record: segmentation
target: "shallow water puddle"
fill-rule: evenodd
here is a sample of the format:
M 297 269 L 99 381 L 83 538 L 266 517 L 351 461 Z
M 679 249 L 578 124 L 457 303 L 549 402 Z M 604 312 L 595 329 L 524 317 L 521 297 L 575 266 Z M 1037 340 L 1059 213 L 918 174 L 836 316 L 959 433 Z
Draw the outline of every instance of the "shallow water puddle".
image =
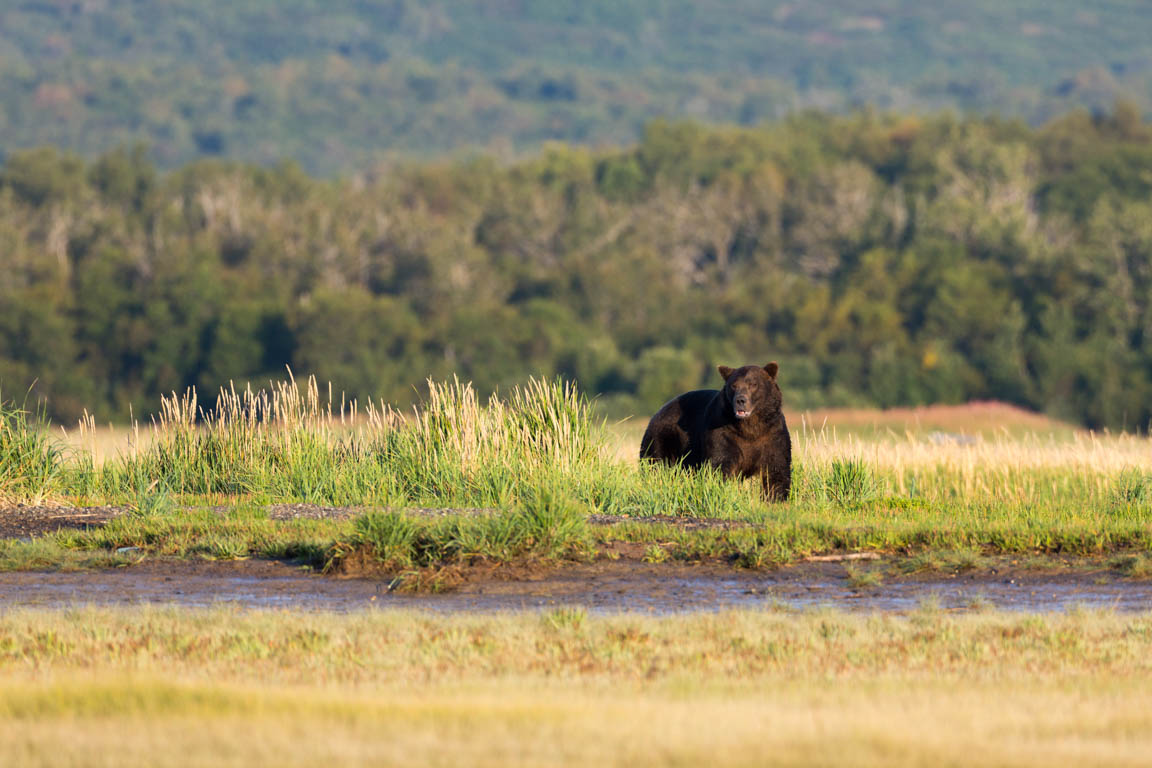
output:
M 442 612 L 480 612 L 536 610 L 559 606 L 582 606 L 595 613 L 634 612 L 665 614 L 743 608 L 814 608 L 825 606 L 852 611 L 910 611 L 930 604 L 944 610 L 970 610 L 987 607 L 1028 612 L 1059 611 L 1079 606 L 1127 611 L 1152 611 L 1152 581 L 1126 581 L 1098 573 L 1016 574 L 1009 578 L 988 574 L 894 580 L 873 588 L 854 590 L 839 567 L 801 567 L 762 572 L 624 563 L 558 569 L 527 580 L 489 580 L 466 584 L 456 591 L 440 594 L 411 594 L 388 592 L 388 582 L 316 576 L 282 563 L 247 561 L 228 563 L 155 562 L 118 570 L 83 572 L 21 572 L 0 574 L 0 609 L 33 606 L 168 604 L 199 607 L 227 604 L 245 608 L 339 611 L 398 608 Z

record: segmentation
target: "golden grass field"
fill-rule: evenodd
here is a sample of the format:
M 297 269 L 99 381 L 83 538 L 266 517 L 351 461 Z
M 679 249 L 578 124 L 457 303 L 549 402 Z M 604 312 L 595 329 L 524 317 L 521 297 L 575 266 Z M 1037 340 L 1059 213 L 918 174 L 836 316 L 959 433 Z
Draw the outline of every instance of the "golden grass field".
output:
M 654 618 L 636 616 L 590 617 L 570 609 L 540 615 L 444 616 L 404 613 L 340 615 L 145 608 L 6 612 L 0 622 L 0 764 L 27 766 L 578 765 L 582 766 L 687 765 L 985 766 L 1148 765 L 1152 744 L 1152 617 L 1083 612 L 1040 617 L 986 613 L 952 616 L 927 608 L 907 616 L 860 616 L 826 612 L 735 612 Z

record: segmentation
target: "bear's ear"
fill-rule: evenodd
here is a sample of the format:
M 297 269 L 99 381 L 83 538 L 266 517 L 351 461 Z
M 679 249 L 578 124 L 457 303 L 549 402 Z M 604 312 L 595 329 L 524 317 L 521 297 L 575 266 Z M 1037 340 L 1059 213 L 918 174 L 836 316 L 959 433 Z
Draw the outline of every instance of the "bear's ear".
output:
M 730 377 L 734 370 L 733 368 L 723 365 L 718 366 L 718 371 L 724 380 L 726 380 Z
M 773 361 L 764 366 L 764 370 L 765 370 L 771 379 L 776 379 L 779 367 L 777 362 Z

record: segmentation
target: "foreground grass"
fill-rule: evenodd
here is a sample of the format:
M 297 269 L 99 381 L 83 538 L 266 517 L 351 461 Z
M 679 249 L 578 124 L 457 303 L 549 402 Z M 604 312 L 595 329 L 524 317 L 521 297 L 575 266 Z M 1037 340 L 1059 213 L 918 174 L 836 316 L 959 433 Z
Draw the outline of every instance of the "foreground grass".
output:
M 736 612 L 662 618 L 592 617 L 572 608 L 539 615 L 449 617 L 400 613 L 339 615 L 144 608 L 8 612 L 0 620 L 0 763 L 8 765 L 253 765 L 378 764 L 565 765 L 942 765 L 1146 764 L 1152 737 L 1152 617 L 1083 612 L 1039 617 L 986 613 L 952 616 L 926 609 L 908 616 L 857 616 L 828 612 Z
M 1152 743 L 1148 735 L 1152 695 L 1131 681 L 1111 678 L 1072 688 L 1044 683 L 982 683 L 960 686 L 915 680 L 862 684 L 840 693 L 818 685 L 710 686 L 703 690 L 683 685 L 662 689 L 582 685 L 577 689 L 546 681 L 420 688 L 384 685 L 373 691 L 264 686 L 257 690 L 213 683 L 179 684 L 136 678 L 126 683 L 107 678 L 61 685 L 48 691 L 17 686 L 0 694 L 21 715 L 0 722 L 0 755 L 8 764 L 24 766 L 309 766 L 335 764 L 344 766 L 417 765 L 442 766 L 698 766 L 920 766 L 961 765 L 1033 767 L 1058 765 L 1145 766 Z M 42 706 L 48 698 L 65 706 Z

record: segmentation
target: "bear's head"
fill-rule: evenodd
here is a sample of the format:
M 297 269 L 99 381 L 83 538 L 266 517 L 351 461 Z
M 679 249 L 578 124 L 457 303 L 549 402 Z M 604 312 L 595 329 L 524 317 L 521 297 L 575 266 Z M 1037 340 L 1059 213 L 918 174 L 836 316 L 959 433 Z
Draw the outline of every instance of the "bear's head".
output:
M 719 366 L 718 371 L 725 381 L 723 392 L 725 403 L 737 420 L 744 420 L 756 414 L 762 417 L 770 416 L 780 411 L 783 397 L 777 383 L 778 363 L 772 362 L 762 367 L 750 365 L 735 369 L 725 366 Z

